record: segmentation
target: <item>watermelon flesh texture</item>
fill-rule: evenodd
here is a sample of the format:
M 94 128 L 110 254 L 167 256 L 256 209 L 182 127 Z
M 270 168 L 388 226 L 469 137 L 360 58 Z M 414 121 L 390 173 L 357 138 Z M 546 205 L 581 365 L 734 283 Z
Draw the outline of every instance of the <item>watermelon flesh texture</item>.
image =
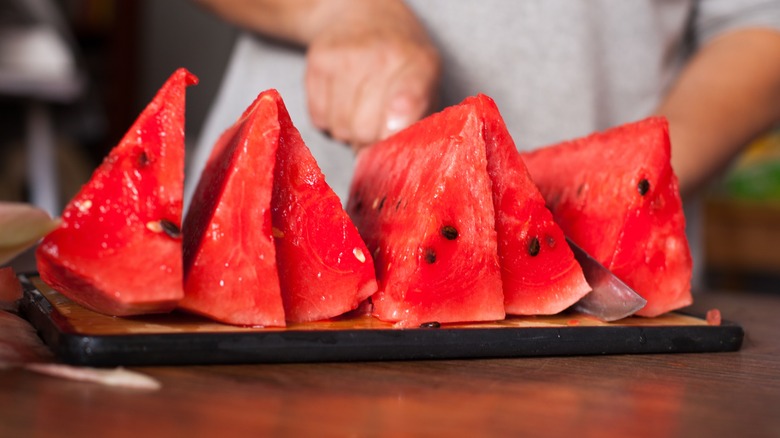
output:
M 372 257 L 355 226 L 343 208 L 340 199 L 325 181 L 324 176 L 291 120 L 279 95 L 274 91 L 268 91 L 277 103 L 281 135 L 276 156 L 272 202 L 272 213 L 277 263 L 286 319 L 292 322 L 303 322 L 328 319 L 355 309 L 378 289 Z
M 408 327 L 434 321 L 439 323 L 499 320 L 505 317 L 497 250 L 494 213 L 484 140 L 480 134 L 482 127 L 478 116 L 463 107 L 453 107 L 434 115 L 359 153 L 347 209 L 374 255 L 380 289 L 372 298 L 374 315 L 382 320 L 396 322 L 399 326 Z
M 171 311 L 182 297 L 181 223 L 184 168 L 184 131 L 185 87 L 197 83 L 197 78 L 185 69 L 179 69 L 172 75 L 91 177 L 64 209 L 60 226 L 43 239 L 36 252 L 38 270 L 42 279 L 53 288 L 83 306 L 104 314 L 119 316 Z
M 554 314 L 564 310 L 590 291 L 580 268 L 538 190 L 533 183 L 494 102 L 487 96 L 477 95 L 428 118 L 360 154 L 348 207 L 370 248 L 375 252 L 380 291 L 374 297 L 374 314 L 380 318 L 409 326 L 426 321 L 450 322 L 501 319 L 503 313 L 526 315 Z M 499 290 L 503 309 L 497 309 Z M 494 267 L 500 266 L 497 279 Z
M 544 315 L 560 313 L 592 290 L 585 279 L 582 271 L 566 241 L 563 231 L 555 222 L 552 214 L 545 205 L 545 200 L 532 180 L 494 101 L 487 96 L 481 94 L 467 99 L 461 105 L 471 106 L 482 120 L 487 156 L 488 173 L 492 182 L 492 191 L 496 217 L 496 228 L 498 239 L 498 252 L 501 266 L 505 307 L 506 313 L 518 315 Z
M 184 284 L 185 296 L 179 304 L 182 309 L 225 323 L 247 326 L 286 326 L 279 284 L 272 231 L 271 202 L 275 156 L 280 137 L 279 116 L 273 97 L 261 94 L 247 109 L 235 124 L 226 130 L 215 144 L 195 190 L 190 207 L 184 221 Z
M 651 317 L 692 304 L 690 289 L 692 262 L 685 231 L 685 222 L 677 181 L 670 164 L 671 154 L 667 121 L 660 117 L 653 117 L 574 140 L 551 146 L 523 155 L 534 180 L 544 195 L 556 219 L 568 236 L 647 300 L 647 305 L 636 314 Z
M 284 326 L 287 322 L 302 322 L 333 318 L 356 308 L 377 289 L 372 257 L 333 190 L 326 183 L 323 175 L 292 122 L 277 90 L 269 90 L 260 94 L 236 124 L 224 133 L 215 146 L 198 185 L 185 221 L 184 269 L 186 295 L 180 304 L 183 309 L 231 324 L 257 326 Z

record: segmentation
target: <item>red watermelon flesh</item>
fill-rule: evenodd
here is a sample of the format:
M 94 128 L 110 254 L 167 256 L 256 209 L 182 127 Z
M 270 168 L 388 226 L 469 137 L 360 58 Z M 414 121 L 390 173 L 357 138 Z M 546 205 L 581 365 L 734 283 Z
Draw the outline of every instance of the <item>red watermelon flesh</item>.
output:
M 261 94 L 235 123 L 217 141 L 200 178 L 184 222 L 184 281 L 185 297 L 180 303 L 181 308 L 229 324 L 251 326 L 285 326 L 284 312 L 277 272 L 276 255 L 272 233 L 271 198 L 275 157 L 280 138 L 279 114 L 273 96 Z
M 327 184 L 317 164 L 295 128 L 277 90 L 269 90 L 260 94 L 236 124 L 227 131 L 216 144 L 196 190 L 184 227 L 185 298 L 181 303 L 182 308 L 230 324 L 260 326 L 284 326 L 286 321 L 301 322 L 332 318 L 354 309 L 377 289 L 372 259 L 357 230 L 342 207 L 339 198 Z
M 528 153 L 524 157 L 534 180 L 544 195 L 556 219 L 567 235 L 646 299 L 648 304 L 636 314 L 644 316 L 655 316 L 691 304 L 690 287 L 692 263 L 685 232 L 685 222 L 677 181 L 670 164 L 670 146 L 667 121 L 663 118 L 654 117 Z
M 497 107 L 492 99 L 484 95 L 466 98 L 462 105 L 472 106 L 482 120 L 487 156 L 487 169 L 492 182 L 493 200 L 496 213 L 496 228 L 498 239 L 498 251 L 502 272 L 503 289 L 506 313 L 520 315 L 536 315 L 557 314 L 576 302 L 591 290 L 565 239 L 563 232 L 545 205 L 545 200 L 533 182 Z
M 326 182 L 319 167 L 294 126 L 278 93 L 269 91 L 277 106 L 281 133 L 276 158 L 272 203 L 272 212 L 276 250 L 276 255 L 286 319 L 293 322 L 303 322 L 332 318 L 354 309 L 377 290 L 377 285 L 372 257 L 356 228 L 344 210 L 339 198 Z
M 77 303 L 101 313 L 118 316 L 171 311 L 182 296 L 181 225 L 184 167 L 184 131 L 185 87 L 197 83 L 197 78 L 184 69 L 178 69 L 168 80 L 88 181 L 64 209 L 61 226 L 43 239 L 36 253 L 39 273 L 45 282 Z
M 347 208 L 374 256 L 380 290 L 373 296 L 373 314 L 381 320 L 396 322 L 401 326 L 415 326 L 427 322 L 451 322 L 500 320 L 505 316 L 497 251 L 494 213 L 481 120 L 468 106 L 456 106 L 429 117 L 359 153 Z

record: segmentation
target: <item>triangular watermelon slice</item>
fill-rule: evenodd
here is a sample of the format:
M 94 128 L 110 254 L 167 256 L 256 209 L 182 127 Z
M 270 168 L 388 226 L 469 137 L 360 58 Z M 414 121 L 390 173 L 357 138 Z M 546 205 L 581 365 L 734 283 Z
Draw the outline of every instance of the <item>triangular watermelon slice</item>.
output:
M 171 311 L 182 296 L 181 223 L 184 168 L 184 119 L 186 86 L 197 83 L 197 78 L 184 69 L 178 69 L 168 80 L 120 141 L 64 210 L 61 226 L 43 239 L 37 251 L 38 269 L 43 280 L 55 289 L 81 305 L 102 313 L 119 316 Z
M 541 195 L 535 187 L 494 103 L 488 96 L 479 95 L 431 116 L 359 154 L 348 209 L 376 257 L 380 292 L 374 296 L 374 314 L 381 319 L 411 325 L 427 321 L 448 322 L 502 319 L 504 312 L 516 314 L 548 314 L 560 312 L 575 302 L 590 290 L 558 226 L 554 223 Z
M 544 196 L 556 219 L 568 236 L 646 299 L 648 304 L 636 314 L 644 316 L 654 316 L 691 304 L 690 287 L 692 263 L 685 232 L 685 222 L 677 180 L 670 163 L 671 154 L 667 120 L 660 117 L 653 117 L 578 139 L 524 154 L 529 170 Z
M 277 272 L 275 247 L 272 234 L 271 201 L 275 158 L 280 136 L 279 116 L 273 97 L 261 95 L 249 106 L 236 123 L 218 138 L 200 178 L 184 221 L 184 282 L 185 296 L 180 304 L 181 308 L 225 323 L 250 326 L 285 326 L 285 319 Z
M 326 182 L 320 168 L 292 122 L 281 98 L 274 89 L 266 93 L 275 100 L 279 114 L 278 122 L 281 128 L 281 136 L 276 157 L 272 203 L 276 255 L 286 319 L 292 322 L 304 322 L 331 318 L 355 309 L 378 289 L 372 257 L 351 219 L 345 212 L 340 199 Z
M 282 326 L 286 321 L 299 322 L 332 318 L 354 309 L 377 289 L 372 259 L 357 230 L 343 209 L 337 196 L 325 181 L 323 175 L 292 122 L 281 98 L 275 89 L 260 94 L 236 124 L 225 133 L 215 147 L 199 183 L 185 222 L 185 297 L 182 308 L 225 322 L 241 325 Z
M 399 326 L 415 326 L 421 323 L 501 320 L 505 316 L 498 258 L 492 197 L 481 120 L 466 107 L 455 107 L 430 116 L 393 136 L 362 151 L 358 156 L 347 209 L 374 255 L 380 289 L 373 297 L 373 314 L 381 320 L 397 322 Z
M 518 315 L 546 315 L 559 313 L 576 302 L 591 290 L 565 239 L 564 234 L 545 205 L 545 200 L 532 180 L 494 101 L 486 95 L 479 95 L 465 100 L 461 105 L 472 105 L 484 124 L 483 132 L 487 153 L 488 172 L 492 182 L 493 198 L 496 215 L 496 225 L 506 313 Z

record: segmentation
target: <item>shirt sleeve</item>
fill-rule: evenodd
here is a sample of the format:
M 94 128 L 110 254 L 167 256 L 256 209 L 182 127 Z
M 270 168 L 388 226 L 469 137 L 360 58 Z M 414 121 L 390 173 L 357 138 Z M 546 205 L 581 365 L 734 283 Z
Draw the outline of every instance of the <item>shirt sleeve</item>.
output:
M 693 27 L 695 44 L 700 47 L 718 36 L 731 31 L 746 28 L 764 28 L 773 29 L 780 32 L 780 0 L 699 0 L 696 5 L 696 11 L 693 18 Z

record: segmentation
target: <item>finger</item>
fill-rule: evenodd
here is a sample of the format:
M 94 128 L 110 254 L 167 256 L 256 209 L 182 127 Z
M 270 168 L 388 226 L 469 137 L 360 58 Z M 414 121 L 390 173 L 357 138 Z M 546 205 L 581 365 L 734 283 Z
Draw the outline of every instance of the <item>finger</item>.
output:
M 322 130 L 328 130 L 328 117 L 327 113 L 329 105 L 331 74 L 326 64 L 328 60 L 321 60 L 322 56 L 316 51 L 310 51 L 307 57 L 307 61 L 305 75 L 305 84 L 307 105 L 311 120 L 314 126 Z
M 381 133 L 380 135 L 383 139 L 407 127 L 416 121 L 420 119 L 425 110 L 420 107 L 422 106 L 420 97 L 413 94 L 406 90 L 389 97 L 390 100 L 387 106 Z
M 352 125 L 351 122 L 352 110 L 358 98 L 358 90 L 365 77 L 359 66 L 347 64 L 339 75 L 334 75 L 330 83 L 329 90 L 327 114 L 327 124 L 331 134 L 335 139 L 349 143 L 352 134 L 351 129 Z
M 351 122 L 351 139 L 350 143 L 355 151 L 361 147 L 378 141 L 384 122 L 383 118 L 386 111 L 386 90 L 392 74 L 383 74 L 368 75 L 357 90 L 356 99 L 352 109 Z
M 405 128 L 425 116 L 432 106 L 434 96 L 436 89 L 434 76 L 429 73 L 418 68 L 408 66 L 399 70 L 392 79 L 386 93 L 386 107 L 380 132 L 380 139 L 383 139 Z

